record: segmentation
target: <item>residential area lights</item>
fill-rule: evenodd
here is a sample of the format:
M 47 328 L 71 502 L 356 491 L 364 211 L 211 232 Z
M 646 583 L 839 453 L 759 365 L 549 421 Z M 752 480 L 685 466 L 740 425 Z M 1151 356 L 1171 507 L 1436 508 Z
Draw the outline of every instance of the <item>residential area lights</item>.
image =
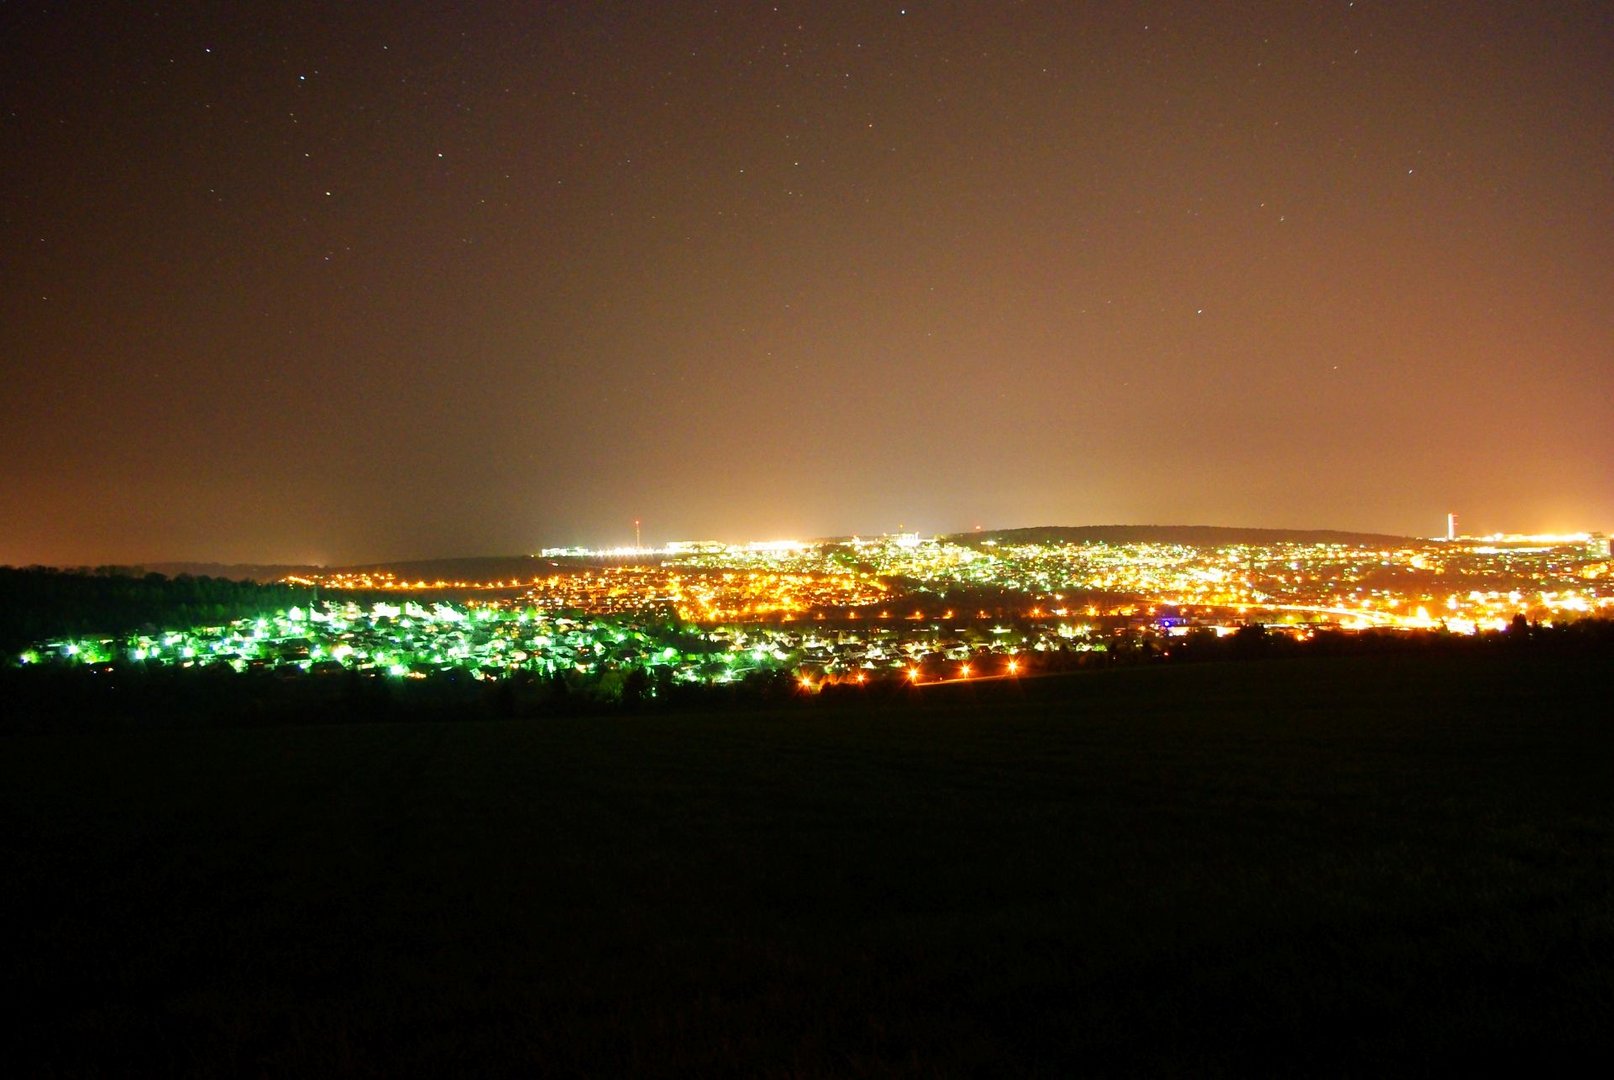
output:
M 953 664 L 988 647 L 978 638 L 969 641 L 940 624 L 873 626 L 865 633 L 821 629 L 811 624 L 689 626 L 658 617 L 562 616 L 512 602 L 365 604 L 337 599 L 215 626 L 113 637 L 93 636 L 42 642 L 17 657 L 21 664 L 149 665 L 315 675 L 354 672 L 397 678 L 421 678 L 460 669 L 476 680 L 514 675 L 591 680 L 624 677 L 636 669 L 677 682 L 721 684 L 769 674 L 794 673 L 804 689 L 844 683 L 866 685 L 876 677 L 926 665 Z M 1071 640 L 1044 631 L 996 643 L 996 650 L 1070 650 Z M 1103 651 L 1101 640 L 1076 641 L 1076 651 Z
M 933 605 L 938 594 L 983 588 L 1023 598 L 1018 614 L 1032 618 L 1151 614 L 1150 608 L 1173 607 L 1213 613 L 1227 627 L 1246 621 L 1336 624 L 1343 628 L 1445 629 L 1459 634 L 1498 628 L 1519 614 L 1540 623 L 1610 612 L 1608 541 L 1592 533 L 1505 544 L 1492 537 L 1471 541 L 1410 541 L 1392 548 L 1335 543 L 1238 544 L 1212 548 L 1160 543 L 1064 543 L 1016 544 L 903 536 L 806 544 L 795 541 L 740 545 L 700 542 L 672 543 L 629 565 L 596 565 L 580 555 L 554 573 L 522 580 L 402 582 L 383 572 L 313 576 L 297 580 L 327 588 L 512 594 L 540 607 L 606 614 L 628 613 L 659 605 L 692 622 L 819 617 L 840 612 L 849 618 L 953 619 L 956 613 Z
M 1400 547 L 1297 543 L 1210 547 L 1157 543 L 1004 543 L 905 536 L 871 540 L 731 546 L 706 543 L 669 546 L 655 558 L 618 566 L 558 558 L 548 573 L 523 580 L 403 583 L 383 572 L 317 574 L 298 579 L 323 590 L 319 603 L 215 626 L 40 642 L 15 659 L 22 663 L 213 665 L 291 673 L 356 671 L 401 679 L 460 669 L 479 679 L 512 675 L 610 681 L 641 670 L 657 679 L 709 684 L 788 674 L 805 690 L 888 677 L 916 684 L 1019 676 L 1055 657 L 1103 651 L 1144 636 L 1162 642 L 1196 633 L 1228 634 L 1253 622 L 1303 638 L 1322 630 L 1436 630 L 1464 634 L 1504 628 L 1517 617 L 1543 624 L 1614 614 L 1609 542 L 1596 534 L 1561 544 L 1413 540 Z M 409 598 L 430 589 L 446 599 Z

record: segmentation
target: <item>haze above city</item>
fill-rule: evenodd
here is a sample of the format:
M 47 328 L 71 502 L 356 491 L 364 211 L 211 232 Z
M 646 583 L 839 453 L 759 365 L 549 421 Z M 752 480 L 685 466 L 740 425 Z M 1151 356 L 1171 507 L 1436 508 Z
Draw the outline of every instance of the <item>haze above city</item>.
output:
M 0 241 L 8 287 L 0 296 L 0 564 L 86 565 L 177 560 L 335 565 L 576 545 L 651 543 L 1124 523 L 1235 525 L 1440 536 L 1453 510 L 1468 534 L 1614 529 L 1614 456 L 1607 448 L 1614 388 L 1614 27 L 1600 5 L 1204 4 L 745 3 L 624 5 L 484 3 L 431 12 L 380 4 L 196 7 L 7 5 Z

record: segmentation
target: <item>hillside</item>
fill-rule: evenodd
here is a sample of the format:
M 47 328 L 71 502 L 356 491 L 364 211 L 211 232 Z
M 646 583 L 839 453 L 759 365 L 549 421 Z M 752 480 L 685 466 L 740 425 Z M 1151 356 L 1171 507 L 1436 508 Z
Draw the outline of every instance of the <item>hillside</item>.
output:
M 989 692 L 964 684 L 896 703 L 798 701 L 755 711 L 434 723 L 324 723 L 222 730 L 75 730 L 0 739 L 0 813 L 8 838 L 5 957 L 15 996 L 7 1058 L 20 1075 L 478 1075 L 795 1076 L 1344 1075 L 1562 1071 L 1614 1049 L 1606 1019 L 1614 941 L 1614 791 L 1606 781 L 1614 733 L 1601 719 L 1606 687 L 1599 664 L 1512 650 L 1488 655 L 1429 655 L 1105 671 Z
M 1188 525 L 1096 525 L 1092 526 L 1047 526 L 955 534 L 944 538 L 962 543 L 977 543 L 987 539 L 1006 544 L 1084 543 L 1126 544 L 1131 543 L 1178 544 L 1199 547 L 1216 547 L 1232 545 L 1290 543 L 1401 547 L 1426 543 L 1424 539 L 1391 535 L 1320 529 L 1281 529 Z

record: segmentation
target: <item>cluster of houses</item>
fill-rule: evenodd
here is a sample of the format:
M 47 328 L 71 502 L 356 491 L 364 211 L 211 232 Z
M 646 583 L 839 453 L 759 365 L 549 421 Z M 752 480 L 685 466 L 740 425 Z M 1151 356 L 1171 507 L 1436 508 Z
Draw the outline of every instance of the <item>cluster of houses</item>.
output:
M 357 672 L 400 679 L 458 670 L 479 678 L 496 678 L 520 672 L 543 676 L 587 676 L 639 668 L 676 681 L 719 683 L 735 681 L 753 672 L 787 672 L 825 678 L 913 671 L 940 674 L 943 667 L 980 658 L 1034 652 L 1102 649 L 1101 630 L 1056 622 L 993 627 L 979 622 L 911 621 L 829 625 L 811 623 L 691 625 L 651 615 L 595 616 L 550 612 L 499 600 L 465 605 L 414 602 L 369 604 L 335 600 L 234 621 L 224 626 L 170 630 L 119 637 L 91 637 L 44 642 L 21 655 L 21 663 L 133 664 L 272 672 L 288 677 Z

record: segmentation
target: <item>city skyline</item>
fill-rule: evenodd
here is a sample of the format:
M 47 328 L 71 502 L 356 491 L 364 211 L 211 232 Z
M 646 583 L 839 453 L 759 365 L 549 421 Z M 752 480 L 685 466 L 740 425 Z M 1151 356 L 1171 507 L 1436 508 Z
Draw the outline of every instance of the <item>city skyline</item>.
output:
M 1265 534 L 1272 540 L 1287 537 L 1306 543 L 1324 535 L 1345 538 L 1379 538 L 1416 543 L 1484 544 L 1488 543 L 1560 545 L 1581 543 L 1612 544 L 1605 530 L 1588 528 L 1557 531 L 1525 531 L 1498 529 L 1487 532 L 1454 531 L 1453 514 L 1447 514 L 1445 531 L 1396 533 L 1379 530 L 1307 526 L 1228 525 L 1203 523 L 1117 523 L 976 525 L 954 530 L 911 529 L 904 523 L 892 529 L 791 536 L 744 536 L 727 530 L 696 536 L 642 536 L 644 522 L 635 518 L 622 533 L 590 544 L 579 541 L 531 544 L 508 551 L 449 551 L 435 554 L 356 558 L 340 562 L 258 559 L 225 560 L 168 556 L 120 562 L 4 563 L 0 566 L 30 566 L 77 570 L 98 567 L 116 570 L 143 570 L 148 566 L 186 573 L 269 568 L 333 570 L 532 557 L 620 558 L 630 556 L 689 555 L 709 548 L 729 552 L 784 553 L 845 543 L 874 544 L 903 541 L 920 544 L 949 539 L 969 540 L 973 536 L 1044 532 L 1092 532 L 1100 538 L 1095 542 L 1129 545 L 1149 541 L 1138 538 L 1152 533 L 1225 533 L 1231 536 Z M 1197 547 L 1215 543 L 1204 538 L 1180 541 Z M 1125 539 L 1102 539 L 1107 532 L 1130 537 Z M 1228 538 L 1225 543 L 1245 542 Z
M 1613 28 L 1597 7 L 1314 5 L 854 3 L 617 6 L 493 3 L 437 14 L 368 4 L 237 10 L 9 7 L 0 236 L 10 288 L 0 295 L 0 564 L 99 565 L 183 560 L 333 565 L 617 544 L 678 538 L 754 539 L 1096 524 L 1198 524 L 1442 536 L 1450 511 L 1468 535 L 1614 530 L 1614 457 L 1605 450 L 1614 385 Z
M 608 699 L 622 690 L 623 673 L 639 671 L 640 686 L 719 685 L 784 674 L 809 693 L 834 683 L 865 688 L 892 677 L 915 685 L 1060 671 L 1074 654 L 1160 652 L 1254 632 L 1282 634 L 1294 644 L 1387 634 L 1526 635 L 1541 630 L 1593 632 L 1614 608 L 1607 586 L 1613 553 L 1606 537 L 1557 537 L 1498 543 L 1451 537 L 1422 540 L 1336 534 L 1289 535 L 1205 529 L 1031 530 L 939 539 L 906 534 L 828 543 L 681 544 L 659 549 L 545 550 L 541 555 L 276 573 L 274 607 L 225 620 L 213 606 L 205 626 L 147 625 L 138 633 L 79 633 L 34 640 L 16 657 L 21 666 L 136 664 L 321 675 L 358 671 L 394 680 L 469 671 L 475 680 L 586 678 Z M 13 571 L 17 576 L 95 591 L 120 575 Z

